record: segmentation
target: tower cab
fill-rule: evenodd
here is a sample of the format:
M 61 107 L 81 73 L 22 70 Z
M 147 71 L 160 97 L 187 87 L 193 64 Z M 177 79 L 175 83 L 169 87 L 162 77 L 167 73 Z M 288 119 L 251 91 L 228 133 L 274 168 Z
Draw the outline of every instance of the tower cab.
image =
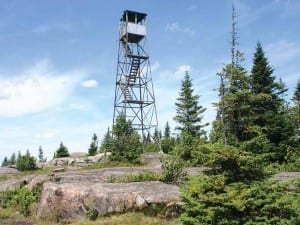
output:
M 146 35 L 146 30 L 145 21 L 147 14 L 128 10 L 125 10 L 120 20 L 121 21 L 120 32 L 120 40 L 125 42 L 132 43 L 139 43 Z

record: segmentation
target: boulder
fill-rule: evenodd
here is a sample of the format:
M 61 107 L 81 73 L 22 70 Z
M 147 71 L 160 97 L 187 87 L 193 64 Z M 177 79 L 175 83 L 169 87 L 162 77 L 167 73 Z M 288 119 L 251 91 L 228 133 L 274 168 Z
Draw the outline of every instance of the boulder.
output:
M 57 168 L 53 170 L 53 173 L 61 172 L 65 172 L 65 168 L 61 167 L 63 168 Z
M 20 188 L 25 185 L 29 184 L 32 180 L 34 177 L 34 175 L 31 175 L 16 179 L 11 179 L 0 182 L 0 192 L 3 192 L 9 190 L 14 190 Z
M 19 173 L 19 172 L 16 168 L 6 167 L 0 167 L 0 175 L 7 175 Z
M 73 158 L 83 158 L 87 156 L 87 154 L 83 152 L 74 152 L 70 154 L 70 157 Z
M 62 183 L 71 182 L 109 182 L 111 179 L 111 177 L 116 177 L 114 178 L 123 177 L 127 174 L 136 174 L 141 173 L 147 171 L 149 171 L 149 169 L 142 168 L 120 167 L 116 167 L 114 168 L 103 168 L 94 170 L 76 171 L 70 171 L 62 173 L 57 173 L 53 174 L 51 180 L 57 182 L 64 182 Z
M 158 181 L 153 181 L 151 182 L 117 183 L 58 183 L 48 182 L 44 183 L 44 187 L 39 205 L 37 214 L 39 218 L 53 218 L 53 216 L 68 220 L 69 219 L 77 219 L 86 216 L 86 213 L 91 209 L 97 210 L 100 216 L 112 213 L 123 212 L 140 209 L 140 210 L 152 204 L 165 206 L 172 202 L 179 202 L 179 190 L 178 186 L 166 184 Z
M 43 185 L 44 182 L 50 181 L 51 177 L 48 175 L 39 175 L 35 177 L 28 183 L 27 187 L 31 190 L 37 189 L 39 186 Z
M 146 152 L 148 153 L 143 153 L 141 156 L 141 160 L 143 164 L 148 165 L 160 165 L 161 163 L 162 153 L 156 152 Z

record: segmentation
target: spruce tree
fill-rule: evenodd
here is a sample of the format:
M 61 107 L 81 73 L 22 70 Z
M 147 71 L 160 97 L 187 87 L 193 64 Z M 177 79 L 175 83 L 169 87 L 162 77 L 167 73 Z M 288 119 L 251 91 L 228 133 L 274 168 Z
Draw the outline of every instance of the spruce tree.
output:
M 11 158 L 10 156 L 10 160 L 9 160 L 11 165 L 15 165 L 16 163 L 16 157 L 15 153 L 12 153 Z
M 170 138 L 171 135 L 170 131 L 170 127 L 168 122 L 167 120 L 165 127 L 164 133 L 164 137 L 165 139 Z
M 175 103 L 176 107 L 176 115 L 173 119 L 180 125 L 175 128 L 183 133 L 186 133 L 194 137 L 205 136 L 205 131 L 202 129 L 209 124 L 201 124 L 203 118 L 203 114 L 206 109 L 199 105 L 198 100 L 199 102 L 199 96 L 194 94 L 194 91 L 192 87 L 192 81 L 188 72 L 187 71 L 181 85 L 181 89 L 179 93 L 179 97 L 177 98 L 177 102 Z
M 139 158 L 142 151 L 142 147 L 139 134 L 133 129 L 131 121 L 127 121 L 125 115 L 120 115 L 116 120 L 112 130 L 113 137 L 111 150 L 111 154 L 109 158 L 111 160 L 121 162 L 119 161 L 134 163 L 138 163 L 140 162 Z
M 298 80 L 294 93 L 292 99 L 291 99 L 293 103 L 292 112 L 294 123 L 294 127 L 295 127 L 298 134 L 300 137 L 300 80 Z
M 16 166 L 19 171 L 23 171 L 32 170 L 36 169 L 36 159 L 30 154 L 29 150 L 27 150 L 25 155 L 21 155 L 21 153 L 19 152 L 16 163 Z
M 70 156 L 68 150 L 69 149 L 65 146 L 64 146 L 63 142 L 61 142 L 59 147 L 56 151 L 55 155 L 53 156 L 56 158 L 64 157 L 68 157 Z
M 6 155 L 3 161 L 1 166 L 4 167 L 9 165 L 9 161 L 7 157 Z
M 107 130 L 107 131 L 104 136 L 102 140 L 100 148 L 100 152 L 105 152 L 103 153 L 109 152 L 111 151 L 112 145 L 112 138 L 109 126 Z
M 46 160 L 45 161 L 43 150 L 41 146 L 39 146 L 38 153 L 39 151 L 38 158 L 39 162 L 45 162 Z
M 93 156 L 97 154 L 98 150 L 98 138 L 96 134 L 94 133 L 92 137 L 92 141 L 90 145 L 88 150 L 88 154 L 89 156 Z
M 269 147 L 270 161 L 276 161 L 283 162 L 286 158 L 288 148 L 288 140 L 295 135 L 295 129 L 293 129 L 292 121 L 289 115 L 288 116 L 287 104 L 284 98 L 287 89 L 282 80 L 277 83 L 273 74 L 274 70 L 269 64 L 268 60 L 263 50 L 262 46 L 258 41 L 256 51 L 253 57 L 253 65 L 250 76 L 251 90 L 251 95 L 250 99 L 251 109 L 250 126 L 257 131 L 257 136 L 265 136 L 272 146 Z
M 238 41 L 237 43 L 236 20 L 236 13 L 234 5 L 232 5 L 232 9 L 231 54 L 231 63 L 226 65 L 218 75 L 220 79 L 220 85 L 218 90 L 220 101 L 214 105 L 217 107 L 217 115 L 216 119 L 213 123 L 213 130 L 211 134 L 211 140 L 214 142 L 221 142 L 225 144 L 237 145 L 241 142 L 250 138 L 248 127 L 249 119 L 249 79 L 246 71 L 241 64 L 244 60 L 244 56 L 242 52 L 237 49 Z
M 256 51 L 253 57 L 253 65 L 250 76 L 252 100 L 252 111 L 253 113 L 252 122 L 256 125 L 263 127 L 267 124 L 268 117 L 272 116 L 276 110 L 276 102 L 278 102 L 278 96 L 276 96 L 275 91 L 276 87 L 278 86 L 275 81 L 273 74 L 274 69 L 270 66 L 268 61 L 263 50 L 262 46 L 260 42 L 257 43 Z

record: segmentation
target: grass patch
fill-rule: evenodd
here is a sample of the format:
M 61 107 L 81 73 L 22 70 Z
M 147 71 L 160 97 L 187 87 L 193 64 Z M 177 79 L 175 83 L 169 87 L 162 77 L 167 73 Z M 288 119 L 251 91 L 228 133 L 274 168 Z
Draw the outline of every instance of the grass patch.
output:
M 140 224 L 147 225 L 177 225 L 181 224 L 178 219 L 170 220 L 168 220 L 157 217 L 148 216 L 143 213 L 139 212 L 132 212 L 134 213 L 129 213 L 113 215 L 99 218 L 95 221 L 90 221 L 86 219 L 84 219 L 74 223 L 70 223 L 73 225 L 124 225 L 136 225 Z
M 32 207 L 33 203 L 37 203 L 40 199 L 41 193 L 42 188 L 38 188 L 37 190 L 31 191 L 26 187 L 22 187 L 22 188 L 14 190 L 10 190 L 0 193 L 0 207 L 1 209 L 5 209 L 7 210 L 3 211 L 7 213 L 11 211 L 9 210 L 18 211 L 26 217 L 31 215 Z
M 124 183 L 137 182 L 154 181 L 160 181 L 162 180 L 162 176 L 158 174 L 151 172 L 141 172 L 143 173 L 133 174 L 126 174 L 123 176 L 122 177 L 113 175 L 108 178 L 108 182 L 111 183 Z
M 7 180 L 8 179 L 10 178 L 6 175 L 0 175 L 0 182 L 3 181 Z
M 117 162 L 110 161 L 106 162 L 98 162 L 88 166 L 83 167 L 79 170 L 89 170 L 105 168 L 120 167 L 137 167 L 142 166 L 141 164 L 139 165 L 126 162 Z

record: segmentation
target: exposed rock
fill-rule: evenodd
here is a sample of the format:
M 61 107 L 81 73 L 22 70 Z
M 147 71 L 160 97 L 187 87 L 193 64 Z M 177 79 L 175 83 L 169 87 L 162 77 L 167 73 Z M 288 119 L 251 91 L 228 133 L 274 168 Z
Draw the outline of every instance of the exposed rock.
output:
M 29 185 L 27 185 L 30 190 L 32 190 L 37 188 L 42 185 L 43 185 L 44 182 L 50 181 L 51 177 L 48 175 L 39 175 L 35 177 L 27 184 Z
M 38 217 L 43 218 L 52 218 L 54 213 L 55 215 L 65 219 L 73 219 L 83 217 L 85 216 L 88 210 L 94 208 L 99 212 L 99 215 L 103 215 L 116 212 L 123 212 L 135 209 L 141 209 L 146 207 L 150 204 L 159 204 L 166 205 L 171 202 L 179 201 L 179 188 L 174 185 L 165 184 L 157 181 L 151 182 L 140 182 L 120 184 L 104 183 L 58 183 L 48 182 L 44 183 L 44 187 L 38 211 Z
M 74 152 L 70 154 L 70 157 L 73 158 L 83 158 L 87 156 L 87 154 L 83 152 Z
M 162 153 L 156 152 L 146 152 L 148 153 L 143 153 L 141 156 L 141 160 L 143 164 L 150 165 L 160 165 L 161 163 Z
M 63 168 L 57 168 L 53 170 L 54 173 L 61 172 L 65 172 L 65 169 Z
M 19 173 L 19 172 L 16 168 L 6 167 L 0 167 L 0 175 L 7 175 Z
M 0 192 L 2 192 L 8 190 L 14 190 L 19 188 L 30 183 L 34 177 L 34 175 L 29 175 L 31 176 L 27 176 L 17 179 L 11 179 L 0 182 Z
M 88 156 L 84 153 L 76 152 L 77 153 L 72 153 L 70 157 L 55 158 L 50 161 L 45 163 L 39 166 L 41 167 L 38 168 L 46 168 L 58 166 L 68 166 L 83 167 L 88 166 L 100 161 L 104 158 L 104 153 L 100 153 L 94 156 Z M 112 153 L 108 152 L 107 151 L 107 156 L 108 156 Z
M 38 162 L 37 161 L 36 166 L 38 169 L 43 169 L 46 164 L 48 163 L 46 162 Z
M 149 169 L 142 168 L 120 167 L 117 167 L 113 168 L 105 168 L 93 170 L 77 171 L 72 171 L 61 173 L 57 173 L 53 174 L 51 180 L 55 182 L 59 182 L 63 183 L 70 182 L 109 182 L 109 181 L 112 176 L 117 177 L 122 177 L 126 174 L 136 174 L 141 173 L 147 171 L 149 171 Z

